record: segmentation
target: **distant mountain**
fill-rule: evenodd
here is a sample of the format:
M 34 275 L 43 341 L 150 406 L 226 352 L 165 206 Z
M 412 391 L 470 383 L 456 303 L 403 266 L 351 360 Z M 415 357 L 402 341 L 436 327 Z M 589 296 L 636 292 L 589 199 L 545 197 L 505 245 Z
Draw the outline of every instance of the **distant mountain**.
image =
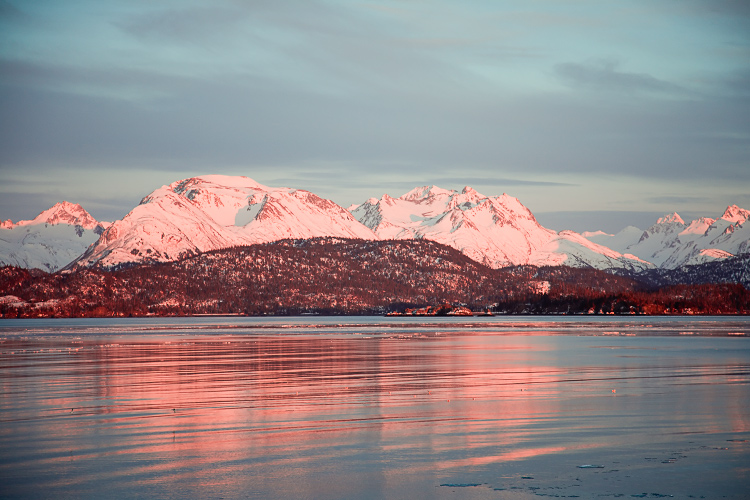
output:
M 32 220 L 22 220 L 14 224 L 10 219 L 0 223 L 0 264 L 17 266 L 27 268 L 37 268 L 49 271 L 57 271 L 82 254 L 88 246 L 95 242 L 110 223 L 97 221 L 79 205 L 63 201 L 44 211 Z
M 556 232 L 541 226 L 530 211 L 517 199 L 506 194 L 496 197 L 487 197 L 468 187 L 459 192 L 432 186 L 418 187 L 395 199 L 386 194 L 380 199 L 372 198 L 350 210 L 357 219 L 372 230 L 380 239 L 426 239 L 439 242 L 456 248 L 475 260 L 493 268 L 515 265 L 566 265 L 576 267 L 592 267 L 600 269 L 617 269 L 640 270 L 648 268 L 650 264 L 632 256 L 622 254 L 594 243 L 571 231 Z
M 750 252 L 750 211 L 731 204 L 719 218 L 715 219 L 703 217 L 687 223 L 676 213 L 665 215 L 645 231 L 629 227 L 615 235 L 592 233 L 588 235 L 588 240 L 624 253 L 630 253 L 663 269 L 675 269 L 682 266 L 702 264 L 728 258 Z
M 331 201 L 323 199 L 308 191 L 286 188 L 270 188 L 245 177 L 210 175 L 182 180 L 155 190 L 121 220 L 116 222 L 104 232 L 99 240 L 74 263 L 74 267 L 88 267 L 93 265 L 110 268 L 130 263 L 167 262 L 204 252 L 235 246 L 263 243 L 288 238 L 309 238 L 327 236 L 366 239 L 376 239 L 372 231 L 360 224 L 348 211 Z
M 213 250 L 291 238 L 335 237 L 366 239 L 427 239 L 452 246 L 477 261 L 494 268 L 519 264 L 554 265 L 634 270 L 646 269 L 650 264 L 593 243 L 575 233 L 567 231 L 558 234 L 539 225 L 530 211 L 516 199 L 506 195 L 489 198 L 468 187 L 460 193 L 435 187 L 417 188 L 397 199 L 385 195 L 381 200 L 369 200 L 350 212 L 330 201 L 303 190 L 266 187 L 248 178 L 211 175 L 182 180 L 154 191 L 120 221 L 116 222 L 71 267 L 98 266 L 112 268 L 146 262 L 166 262 Z
M 329 237 L 369 240 L 428 240 L 453 247 L 472 259 L 493 269 L 522 265 L 592 268 L 630 274 L 657 268 L 673 269 L 685 265 L 706 263 L 750 252 L 750 211 L 731 205 L 719 219 L 701 218 L 687 224 L 676 214 L 666 215 L 645 231 L 630 226 L 617 234 L 557 232 L 543 227 L 519 200 L 506 194 L 490 198 L 467 186 L 461 192 L 432 186 L 418 187 L 395 199 L 387 194 L 347 209 L 305 190 L 267 187 L 246 177 L 208 175 L 181 180 L 153 191 L 122 219 L 112 224 L 98 222 L 79 206 L 63 201 L 29 221 L 0 223 L 0 263 L 52 271 L 65 267 L 66 271 L 94 266 L 109 270 L 145 263 L 169 262 L 215 250 L 283 240 Z

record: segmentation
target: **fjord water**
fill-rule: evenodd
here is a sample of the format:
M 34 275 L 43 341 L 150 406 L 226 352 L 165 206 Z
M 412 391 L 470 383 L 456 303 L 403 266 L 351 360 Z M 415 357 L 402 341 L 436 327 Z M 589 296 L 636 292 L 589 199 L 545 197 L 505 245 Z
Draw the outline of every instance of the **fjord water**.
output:
M 515 317 L 426 319 L 420 318 L 212 318 L 73 320 L 11 320 L 0 323 L 0 498 L 472 498 L 603 497 L 744 498 L 750 486 L 750 322 L 747 318 L 580 318 Z

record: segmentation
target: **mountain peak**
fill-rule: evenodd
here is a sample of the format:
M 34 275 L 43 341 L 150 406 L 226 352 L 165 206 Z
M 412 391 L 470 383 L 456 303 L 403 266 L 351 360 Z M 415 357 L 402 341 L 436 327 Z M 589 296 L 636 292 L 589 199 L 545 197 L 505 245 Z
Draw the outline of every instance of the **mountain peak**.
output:
M 22 220 L 15 224 L 9 220 L 1 224 L 3 228 L 11 228 L 17 226 L 25 226 L 43 224 L 55 225 L 58 224 L 64 224 L 80 226 L 86 229 L 94 229 L 101 224 L 95 219 L 79 204 L 63 201 L 57 203 L 50 208 L 43 211 L 32 220 Z
M 429 198 L 442 195 L 447 195 L 449 196 L 455 193 L 455 191 L 444 189 L 434 185 L 429 186 L 424 186 L 415 188 L 401 196 L 399 199 L 409 201 Z
M 89 249 L 79 260 L 71 264 L 72 268 L 96 265 L 108 268 L 136 262 L 165 262 L 198 253 L 225 248 L 274 241 L 289 238 L 305 239 L 326 236 L 346 238 L 375 239 L 373 232 L 340 206 L 303 189 L 277 188 L 263 186 L 248 177 L 212 175 L 184 179 L 158 189 L 147 196 L 141 204 L 107 230 L 96 244 Z
M 739 207 L 736 205 L 731 205 L 727 207 L 727 208 L 721 218 L 730 222 L 737 223 L 743 223 L 749 219 L 750 219 L 750 211 Z
M 214 185 L 229 188 L 253 189 L 255 190 L 268 191 L 272 189 L 248 177 L 244 176 L 234 176 L 214 174 L 207 174 L 194 177 L 175 182 L 169 186 L 181 187 L 204 184 Z
M 32 220 L 22 220 L 15 224 L 10 220 L 0 223 L 0 228 L 9 231 L 0 238 L 0 265 L 10 265 L 28 268 L 37 268 L 52 272 L 56 271 L 82 254 L 88 246 L 96 241 L 109 223 L 100 223 L 79 205 L 63 201 L 42 212 Z
M 59 216 L 63 214 L 78 215 L 88 215 L 88 213 L 80 204 L 74 203 L 69 202 L 64 200 L 64 201 L 56 203 L 55 205 L 45 212 L 49 213 L 53 216 Z
M 673 214 L 668 214 L 662 217 L 657 220 L 656 224 L 672 224 L 676 223 L 684 225 L 685 224 L 682 218 L 675 212 L 671 213 Z
M 490 267 L 497 268 L 509 265 L 555 265 L 566 261 L 570 265 L 640 268 L 648 264 L 596 246 L 574 233 L 560 235 L 539 225 L 531 212 L 518 199 L 505 195 L 498 197 L 486 197 L 467 185 L 462 191 L 450 191 L 434 186 L 421 186 L 396 199 L 383 197 L 376 210 L 372 209 L 373 205 L 366 202 L 353 211 L 355 218 L 373 230 L 379 239 L 421 239 L 434 241 L 457 249 L 469 257 Z
M 615 235 L 599 230 L 595 231 L 585 231 L 580 234 L 585 238 L 588 238 L 600 236 L 606 236 L 610 237 Z

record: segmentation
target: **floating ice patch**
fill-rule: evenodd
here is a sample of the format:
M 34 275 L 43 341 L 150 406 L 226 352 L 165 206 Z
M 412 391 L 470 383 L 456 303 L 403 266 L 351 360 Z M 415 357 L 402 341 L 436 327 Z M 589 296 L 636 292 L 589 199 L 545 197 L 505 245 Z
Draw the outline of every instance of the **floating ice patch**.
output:
M 642 493 L 640 494 L 634 494 L 630 495 L 631 497 L 638 498 L 672 498 L 673 496 L 674 495 L 655 493 Z

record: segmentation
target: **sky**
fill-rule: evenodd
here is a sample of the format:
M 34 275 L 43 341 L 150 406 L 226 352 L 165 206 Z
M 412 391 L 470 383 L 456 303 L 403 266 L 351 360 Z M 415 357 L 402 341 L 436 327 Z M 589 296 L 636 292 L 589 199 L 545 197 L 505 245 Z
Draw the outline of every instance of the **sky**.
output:
M 79 203 L 100 221 L 121 219 L 148 194 L 164 184 L 202 174 L 244 175 L 268 186 L 306 189 L 346 207 L 386 193 L 396 197 L 417 186 L 432 185 L 459 190 L 467 185 L 490 197 L 507 193 L 520 199 L 547 228 L 616 231 L 631 223 L 645 229 L 660 215 L 677 211 L 687 220 L 699 216 L 718 217 L 731 203 L 750 209 L 750 2 L 739 0 L 547 0 L 499 1 L 481 0 L 0 0 L 0 219 L 29 219 L 61 200 Z

